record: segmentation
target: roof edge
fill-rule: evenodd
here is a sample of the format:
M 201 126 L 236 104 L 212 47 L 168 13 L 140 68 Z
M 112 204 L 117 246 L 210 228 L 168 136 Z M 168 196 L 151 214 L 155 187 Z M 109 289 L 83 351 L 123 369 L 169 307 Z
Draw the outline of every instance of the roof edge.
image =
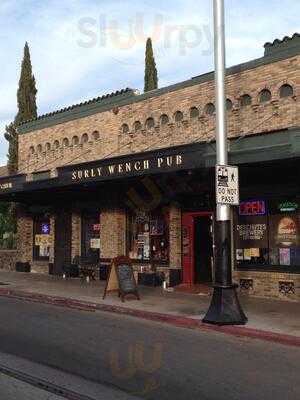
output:
M 127 89 L 107 95 L 69 107 L 47 114 L 41 116 L 34 120 L 25 122 L 18 127 L 18 132 L 22 134 L 56 125 L 110 110 L 114 108 L 135 103 L 163 95 L 163 94 L 203 83 L 212 81 L 214 78 L 214 72 L 213 71 L 197 76 L 193 77 L 187 80 L 148 92 L 140 94 L 134 89 Z M 259 58 L 232 66 L 226 69 L 226 75 L 228 76 L 243 72 L 276 62 L 282 61 L 300 54 L 300 46 L 288 46 L 278 51 L 270 52 Z M 266 43 L 265 48 L 273 45 L 270 43 Z M 296 34 L 294 35 L 297 40 L 300 35 Z M 277 43 L 275 39 L 274 43 Z

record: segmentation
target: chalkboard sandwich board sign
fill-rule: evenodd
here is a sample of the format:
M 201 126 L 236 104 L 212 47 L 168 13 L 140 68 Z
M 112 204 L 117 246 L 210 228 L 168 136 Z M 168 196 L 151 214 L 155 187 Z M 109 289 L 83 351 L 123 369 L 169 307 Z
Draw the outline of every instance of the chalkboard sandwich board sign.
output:
M 134 275 L 131 259 L 125 256 L 120 256 L 113 259 L 111 264 L 109 273 L 104 294 L 103 299 L 106 297 L 107 293 L 113 291 L 117 291 L 123 302 L 125 301 L 125 297 L 131 295 L 135 296 L 140 301 L 140 297 L 138 291 L 137 284 Z

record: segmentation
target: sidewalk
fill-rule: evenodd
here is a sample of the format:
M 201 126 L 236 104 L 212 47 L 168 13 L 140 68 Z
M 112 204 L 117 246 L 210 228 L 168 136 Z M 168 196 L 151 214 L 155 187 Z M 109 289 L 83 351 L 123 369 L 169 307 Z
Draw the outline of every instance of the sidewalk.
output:
M 241 302 L 249 320 L 247 327 L 219 327 L 203 324 L 201 321 L 210 303 L 210 295 L 198 295 L 174 292 L 166 292 L 159 288 L 139 287 L 141 301 L 128 299 L 123 304 L 115 293 L 108 294 L 105 300 L 102 300 L 105 282 L 95 281 L 89 284 L 80 282 L 78 279 L 64 280 L 58 277 L 45 275 L 0 271 L 0 296 L 11 296 L 32 301 L 37 301 L 91 311 L 98 310 L 127 314 L 137 317 L 170 323 L 174 325 L 195 328 L 212 329 L 224 333 L 252 337 L 300 346 L 300 305 L 296 303 L 286 301 L 270 300 L 240 296 Z

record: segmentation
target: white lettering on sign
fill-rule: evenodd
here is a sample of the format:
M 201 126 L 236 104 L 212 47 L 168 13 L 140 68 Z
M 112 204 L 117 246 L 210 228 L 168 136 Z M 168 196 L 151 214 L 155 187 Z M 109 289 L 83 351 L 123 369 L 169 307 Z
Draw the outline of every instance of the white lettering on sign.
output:
M 239 176 L 237 167 L 230 166 L 216 165 L 216 200 L 217 204 L 234 205 L 239 205 Z
M 128 161 L 123 163 L 117 164 L 113 164 L 101 167 L 96 167 L 88 169 L 83 169 L 73 170 L 71 173 L 71 177 L 72 181 L 81 181 L 96 178 L 103 176 L 123 175 L 127 173 L 139 173 L 145 171 L 151 171 L 152 168 L 166 169 L 170 169 L 176 167 L 180 167 L 184 165 L 184 156 L 180 154 L 169 156 L 163 157 L 159 157 L 152 160 L 147 159 L 134 161 Z
M 0 189 L 2 190 L 11 189 L 13 186 L 11 182 L 4 182 L 6 183 L 1 183 L 0 185 Z

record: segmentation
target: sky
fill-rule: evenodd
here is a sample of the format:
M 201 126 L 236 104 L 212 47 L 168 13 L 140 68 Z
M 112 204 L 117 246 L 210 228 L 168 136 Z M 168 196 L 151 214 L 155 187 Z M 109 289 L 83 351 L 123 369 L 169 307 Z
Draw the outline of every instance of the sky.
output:
M 0 0 L 0 52 L 2 61 L 0 79 L 0 165 L 6 164 L 7 144 L 3 136 L 5 126 L 13 120 L 17 111 L 16 96 L 24 45 L 27 40 L 30 47 L 32 63 L 38 89 L 37 102 L 39 115 L 70 105 L 127 87 L 143 90 L 145 40 L 148 36 L 152 37 L 159 77 L 160 87 L 188 79 L 213 69 L 213 0 L 60 0 Z M 238 0 L 225 0 L 226 14 L 226 31 L 227 67 L 263 56 L 263 44 L 300 31 L 300 2 L 296 0 L 253 0 L 249 2 Z

